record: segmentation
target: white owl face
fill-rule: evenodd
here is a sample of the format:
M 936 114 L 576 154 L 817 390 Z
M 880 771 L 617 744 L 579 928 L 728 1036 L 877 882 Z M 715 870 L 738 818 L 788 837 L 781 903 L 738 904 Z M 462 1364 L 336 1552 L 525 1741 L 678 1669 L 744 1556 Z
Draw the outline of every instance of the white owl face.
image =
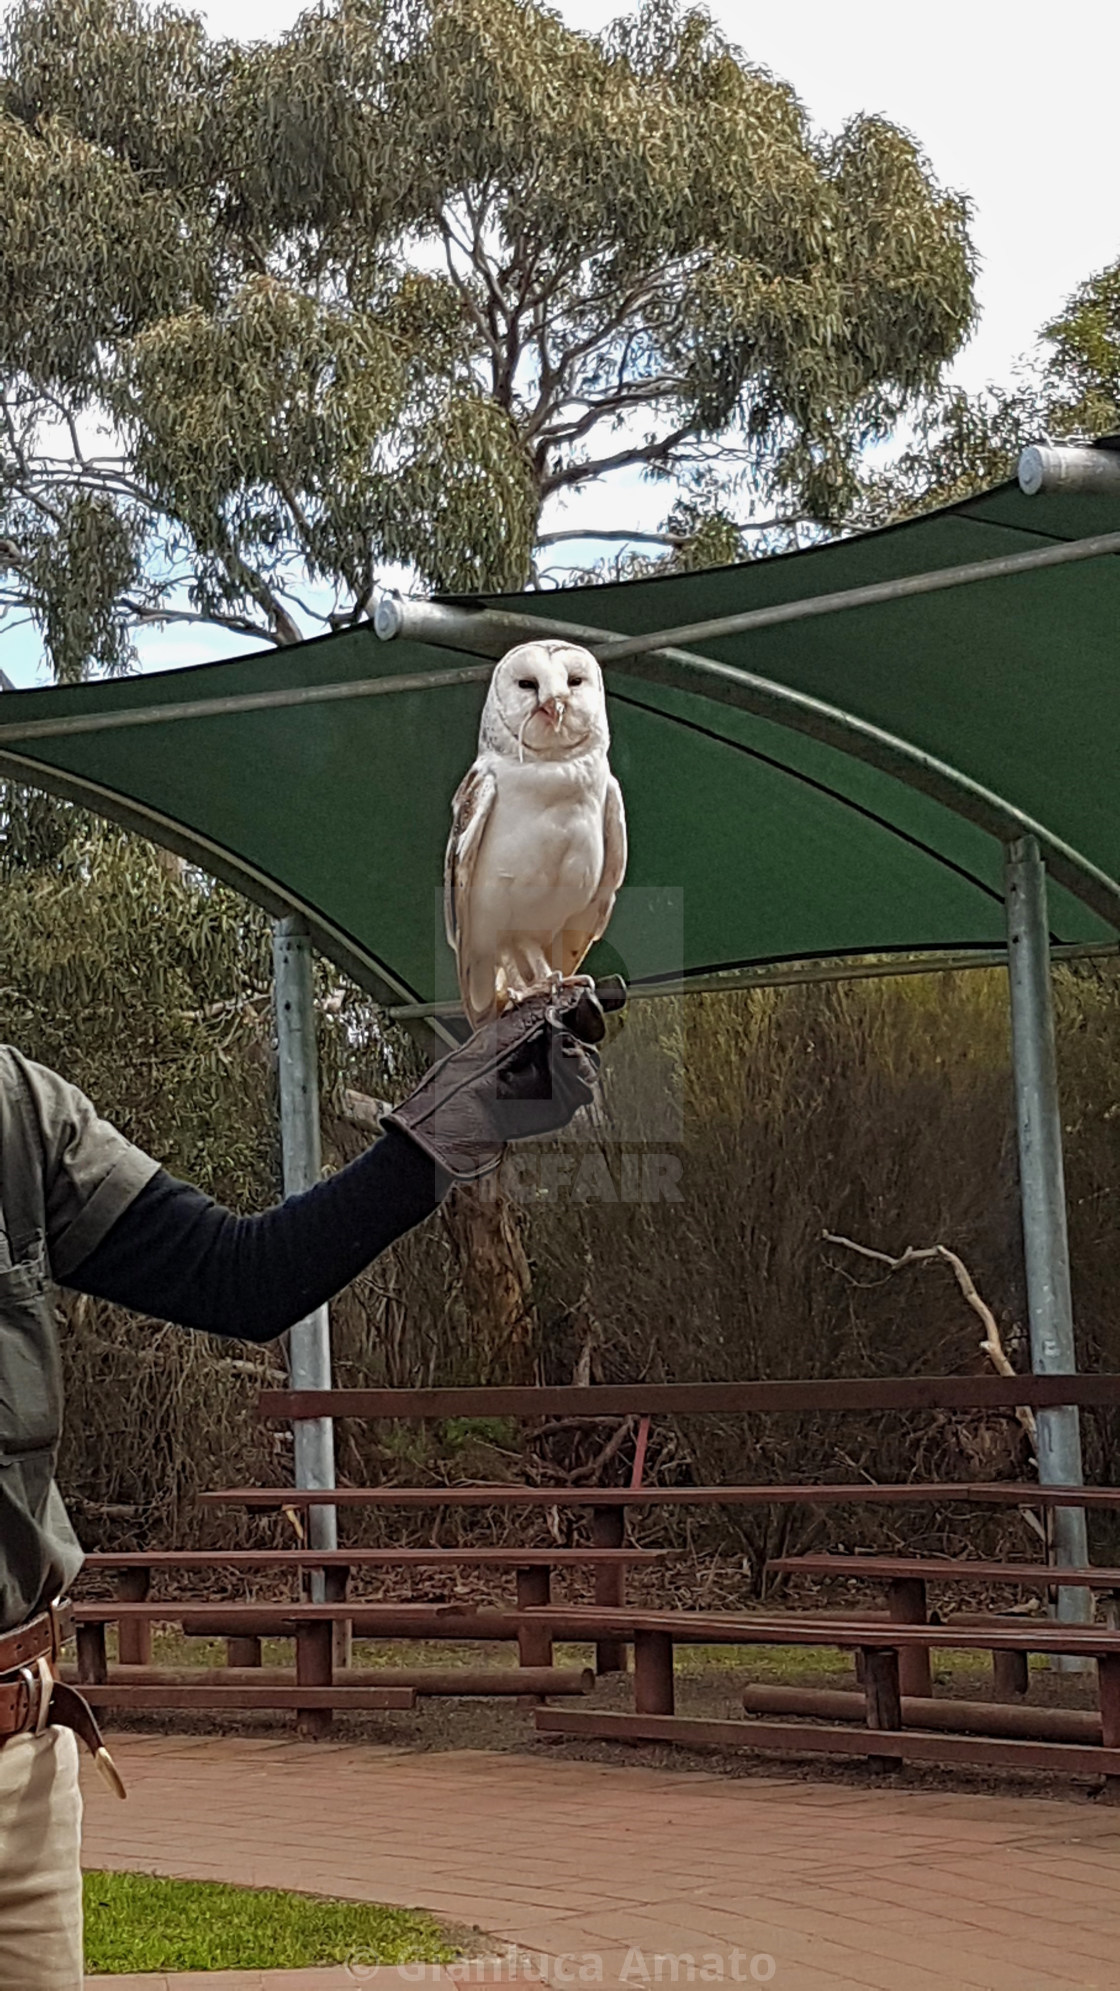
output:
M 588 650 L 564 641 L 549 639 L 521 644 L 502 657 L 493 674 L 483 720 L 483 734 L 502 753 L 516 752 L 523 758 L 561 759 L 590 746 L 607 747 L 609 740 L 602 676 L 598 663 Z

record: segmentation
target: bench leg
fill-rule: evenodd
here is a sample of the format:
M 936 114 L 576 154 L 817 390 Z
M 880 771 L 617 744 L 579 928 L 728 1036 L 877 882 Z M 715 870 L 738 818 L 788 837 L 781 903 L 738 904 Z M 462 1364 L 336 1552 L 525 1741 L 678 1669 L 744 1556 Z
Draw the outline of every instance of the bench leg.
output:
M 1103 1747 L 1120 1748 L 1120 1654 L 1099 1655 L 1097 1662 L 1099 1702 Z M 1104 1801 L 1110 1804 L 1120 1803 L 1120 1777 L 1106 1775 L 1101 1795 Z
M 332 1646 L 333 1650 L 333 1664 L 336 1671 L 345 1671 L 352 1663 L 353 1630 L 349 1620 L 336 1620 L 333 1626 Z M 350 1571 L 346 1566 L 332 1565 L 323 1572 L 325 1602 L 344 1602 L 347 1596 Z
M 866 1703 L 866 1717 L 868 1730 L 895 1731 L 902 1729 L 901 1694 L 899 1676 L 899 1653 L 892 1648 L 863 1648 L 863 1675 Z M 882 1772 L 897 1767 L 897 1758 L 877 1756 L 869 1752 L 869 1765 Z
M 76 1632 L 77 1659 L 79 1684 L 100 1685 L 107 1683 L 108 1673 L 105 1627 L 103 1623 L 78 1624 Z
M 333 1624 L 329 1619 L 320 1623 L 300 1624 L 296 1640 L 296 1673 L 297 1685 L 328 1687 L 333 1684 Z M 318 1739 L 329 1732 L 334 1717 L 330 1708 L 311 1708 L 297 1710 L 297 1730 L 306 1739 Z
M 625 1510 L 617 1506 L 594 1507 L 592 1514 L 592 1537 L 595 1547 L 619 1548 L 624 1544 Z M 597 1605 L 607 1608 L 622 1608 L 625 1600 L 625 1576 L 623 1566 L 609 1566 L 596 1567 L 594 1579 L 594 1600 Z M 596 1645 L 596 1673 L 601 1675 L 628 1671 L 626 1641 L 608 1638 L 599 1640 Z
M 923 1579 L 909 1577 L 892 1581 L 888 1587 L 888 1613 L 891 1620 L 901 1624 L 925 1624 L 927 1620 L 927 1600 L 926 1585 Z M 932 1681 L 930 1655 L 927 1648 L 918 1646 L 899 1646 L 899 1676 L 901 1693 L 906 1696 L 928 1698 L 932 1696 Z
M 262 1642 L 259 1637 L 250 1635 L 230 1637 L 226 1640 L 227 1667 L 259 1668 L 262 1664 Z
M 118 1646 L 119 1660 L 122 1665 L 149 1665 L 151 1660 L 152 1627 L 150 1621 L 131 1621 L 123 1618 L 118 1625 Z M 146 1602 L 150 1592 L 151 1570 L 146 1567 L 127 1569 L 119 1574 L 116 1593 L 122 1602 Z
M 551 1598 L 551 1570 L 546 1566 L 527 1566 L 516 1571 L 516 1596 L 519 1609 L 548 1606 Z M 518 1660 L 522 1667 L 551 1667 L 553 1663 L 552 1639 L 548 1626 L 534 1625 L 522 1628 L 518 1634 Z
M 671 1715 L 675 1712 L 673 1649 L 671 1637 L 667 1633 L 651 1631 L 636 1631 L 634 1639 L 634 1702 L 636 1713 L 656 1715 Z
M 994 1698 L 1001 1702 L 1016 1702 L 1027 1694 L 1029 1686 L 1029 1673 L 1028 1656 L 1025 1652 L 1009 1651 L 993 1651 L 992 1656 Z

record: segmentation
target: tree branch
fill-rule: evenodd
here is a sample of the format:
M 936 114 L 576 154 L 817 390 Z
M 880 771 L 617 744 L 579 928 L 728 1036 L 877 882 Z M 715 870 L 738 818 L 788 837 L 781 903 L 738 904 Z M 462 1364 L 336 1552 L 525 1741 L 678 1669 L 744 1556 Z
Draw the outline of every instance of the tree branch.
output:
M 257 624 L 247 618 L 223 615 L 217 612 L 209 613 L 174 609 L 165 607 L 153 608 L 125 599 L 121 604 L 138 624 L 151 624 L 177 622 L 207 625 L 225 628 L 233 632 L 268 641 L 277 647 L 285 647 L 284 641 L 273 628 Z
M 995 1315 L 979 1294 L 965 1264 L 958 1254 L 942 1244 L 924 1248 L 908 1247 L 904 1253 L 896 1257 L 825 1230 L 822 1234 L 823 1241 L 843 1247 L 873 1261 L 885 1264 L 891 1273 L 913 1264 L 938 1260 L 949 1265 L 964 1299 L 979 1319 L 985 1331 L 979 1347 L 1000 1376 L 1013 1379 L 1017 1374 L 1006 1354 Z M 1037 1454 L 1037 1428 L 1034 1412 L 1027 1406 L 1018 1406 L 1015 1414 Z
M 610 457 L 571 465 L 546 477 L 542 484 L 542 500 L 556 491 L 579 483 L 596 479 L 616 469 L 628 467 L 641 463 L 663 462 L 673 449 L 696 433 L 695 425 L 690 423 L 658 441 L 644 446 L 621 451 Z
M 26 452 L 17 432 L 6 395 L 0 395 L 0 411 L 8 438 L 21 478 L 21 495 L 62 531 L 64 523 L 62 515 L 35 491 Z
M 538 548 L 573 540 L 596 540 L 630 543 L 654 544 L 677 548 L 687 543 L 687 535 L 664 532 L 651 532 L 619 530 L 571 529 L 539 534 L 535 543 Z
M 456 265 L 452 252 L 452 242 L 458 240 L 441 214 L 439 225 L 444 247 L 445 261 L 450 279 L 467 307 L 477 330 L 488 346 L 494 367 L 499 367 L 501 360 L 501 346 L 485 314 L 480 310 L 471 286 Z M 459 244 L 465 255 L 471 253 L 466 244 Z
M 565 407 L 583 406 L 587 412 L 576 420 L 538 432 L 537 440 L 541 446 L 550 447 L 574 443 L 588 433 L 602 420 L 622 413 L 631 408 L 648 406 L 680 398 L 684 383 L 667 376 L 652 382 L 636 381 L 627 386 L 615 388 L 600 398 L 567 393 L 561 405 Z

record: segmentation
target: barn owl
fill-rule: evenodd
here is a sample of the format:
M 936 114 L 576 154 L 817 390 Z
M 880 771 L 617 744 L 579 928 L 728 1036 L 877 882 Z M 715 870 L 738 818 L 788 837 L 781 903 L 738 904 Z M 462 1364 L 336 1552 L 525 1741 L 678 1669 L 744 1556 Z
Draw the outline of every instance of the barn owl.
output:
M 542 640 L 519 644 L 495 666 L 480 724 L 478 757 L 456 792 L 445 864 L 445 921 L 467 1017 L 474 1028 L 530 989 L 572 976 L 608 924 L 627 863 L 626 825 L 621 791 L 608 763 L 609 734 L 601 669 L 589 651 L 564 641 Z

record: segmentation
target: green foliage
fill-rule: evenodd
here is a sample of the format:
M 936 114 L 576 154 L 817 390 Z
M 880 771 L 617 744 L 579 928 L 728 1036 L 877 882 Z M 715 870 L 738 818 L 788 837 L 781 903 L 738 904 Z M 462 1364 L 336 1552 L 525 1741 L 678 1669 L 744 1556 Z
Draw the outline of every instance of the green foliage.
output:
M 211 41 L 195 16 L 140 0 L 15 0 L 0 43 L 0 545 L 8 579 L 1 601 L 34 615 L 58 673 L 121 667 L 130 625 L 167 616 L 200 618 L 284 644 L 307 630 L 301 576 L 336 591 L 328 623 L 364 614 L 379 562 L 405 560 L 430 584 L 457 590 L 523 585 L 530 574 L 541 509 L 547 498 L 632 465 L 716 493 L 691 557 L 735 543 L 725 484 L 736 476 L 823 521 L 844 514 L 860 448 L 932 387 L 971 325 L 973 261 L 964 200 L 941 189 L 912 140 L 881 118 L 856 118 L 835 139 L 815 136 L 794 93 L 726 43 L 702 9 L 653 0 L 598 35 L 574 32 L 538 0 L 324 0 L 274 43 Z
M 373 1970 L 379 1964 L 423 1963 L 437 1965 L 452 1962 L 463 1951 L 430 1915 L 411 1910 L 332 1900 L 272 1889 L 250 1889 L 217 1882 L 173 1880 L 149 1874 L 90 1871 L 83 1876 L 86 1971 L 99 1974 L 286 1969 L 352 1962 Z
M 480 1443 L 498 1448 L 513 1448 L 518 1442 L 519 1428 L 515 1419 L 491 1417 L 474 1417 L 447 1419 L 440 1428 L 445 1449 L 454 1453 L 476 1443 Z
M 1012 387 L 991 386 L 975 396 L 955 387 L 928 399 L 914 422 L 914 440 L 884 472 L 864 477 L 847 521 L 854 525 L 878 525 L 958 502 L 1014 475 L 1022 448 L 1041 439 L 1080 440 L 1120 431 L 1120 260 L 1080 285 L 1058 316 L 1045 327 L 1031 364 L 1021 367 Z
M 1044 336 L 1051 346 L 1046 380 L 1053 400 L 1062 407 L 1065 428 L 1093 435 L 1120 428 L 1120 259 L 1087 281 L 1069 299 L 1061 315 L 1046 328 Z
M 928 403 L 915 423 L 913 440 L 886 469 L 865 475 L 849 515 L 849 524 L 864 527 L 888 524 L 964 500 L 1013 476 L 1021 449 L 1047 432 L 1048 414 L 1036 382 L 1025 379 L 1012 389 L 989 388 L 976 396 L 954 387 Z
M 17 507 L 17 518 L 22 513 L 21 572 L 27 603 L 41 628 L 57 679 L 77 682 L 92 670 L 109 675 L 127 671 L 134 659 L 126 597 L 141 586 L 140 558 L 142 534 L 134 507 L 115 506 L 106 494 L 73 486 L 59 493 L 48 515 L 41 507 Z
M 8 403 L 57 421 L 84 408 L 95 394 L 104 369 L 104 355 L 164 313 L 185 303 L 205 275 L 206 264 L 191 229 L 198 221 L 183 204 L 44 105 L 33 125 L 17 119 L 6 106 L 8 91 L 0 88 L 0 187 L 3 191 L 3 225 L 0 241 L 3 304 L 0 310 L 0 364 Z M 9 424 L 8 442 L 18 466 L 18 441 Z M 33 437 L 25 431 L 24 448 L 34 447 Z
M 226 889 L 179 877 L 148 845 L 77 818 L 77 833 L 51 865 L 29 866 L 10 875 L 0 896 L 0 950 L 6 986 L 0 992 L 0 1037 L 74 1079 L 125 1132 L 179 1173 L 230 1200 L 253 1204 L 270 1195 L 272 1185 L 271 1076 L 267 1063 L 246 1054 L 259 1041 L 259 1009 L 268 1007 L 270 935 L 266 919 Z

